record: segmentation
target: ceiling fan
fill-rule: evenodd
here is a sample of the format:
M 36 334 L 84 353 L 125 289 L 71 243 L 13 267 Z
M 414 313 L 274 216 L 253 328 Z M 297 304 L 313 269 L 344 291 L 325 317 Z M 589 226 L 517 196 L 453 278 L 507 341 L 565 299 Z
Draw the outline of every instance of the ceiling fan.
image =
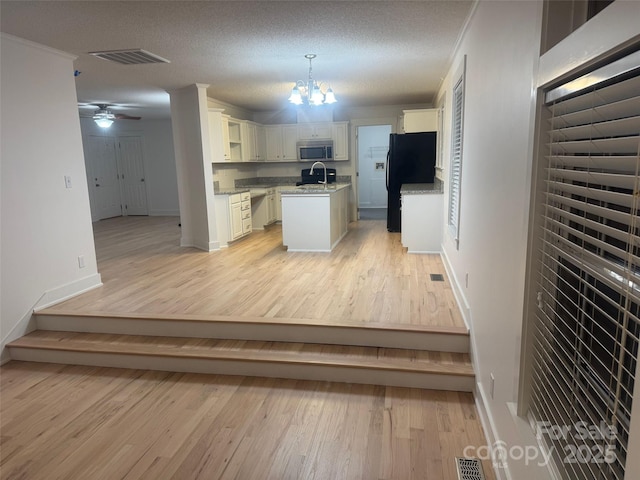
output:
M 106 104 L 92 104 L 98 108 L 91 117 L 95 121 L 97 125 L 103 128 L 108 128 L 116 120 L 139 120 L 142 118 L 138 116 L 132 116 L 124 114 L 119 113 L 115 113 L 108 107 L 112 107 L 114 105 Z M 89 117 L 89 115 L 81 115 L 85 117 Z

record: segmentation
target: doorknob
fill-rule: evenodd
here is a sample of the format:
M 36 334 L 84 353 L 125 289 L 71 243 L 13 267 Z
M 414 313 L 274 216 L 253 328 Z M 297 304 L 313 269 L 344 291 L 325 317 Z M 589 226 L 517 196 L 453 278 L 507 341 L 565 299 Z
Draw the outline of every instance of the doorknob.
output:
M 94 185 L 97 187 L 98 187 L 101 185 L 99 184 Z
M 143 182 L 146 180 L 143 178 L 139 181 Z

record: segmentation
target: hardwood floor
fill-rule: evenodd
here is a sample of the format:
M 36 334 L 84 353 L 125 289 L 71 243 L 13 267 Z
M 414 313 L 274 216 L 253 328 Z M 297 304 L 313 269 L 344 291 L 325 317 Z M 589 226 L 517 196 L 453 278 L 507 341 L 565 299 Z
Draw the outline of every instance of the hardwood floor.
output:
M 220 315 L 321 320 L 350 323 L 465 327 L 438 255 L 407 254 L 400 243 L 400 234 L 387 232 L 383 220 L 350 223 L 348 234 L 331 253 L 290 253 L 281 244 L 281 226 L 275 225 L 263 231 L 259 231 L 221 251 L 208 253 L 178 246 L 180 233 L 177 217 L 121 217 L 97 222 L 94 226 L 98 266 L 105 286 L 50 308 L 54 311 L 83 311 L 116 313 Z M 445 274 L 445 282 L 430 281 L 430 274 Z
M 405 479 L 456 480 L 454 456 L 462 456 L 466 445 L 481 446 L 485 441 L 471 394 L 464 393 L 340 383 L 193 374 L 12 362 L 0 368 L 1 420 L 0 476 L 5 480 L 74 479 L 240 479 L 320 479 Z M 489 462 L 484 464 L 486 479 L 495 479 Z

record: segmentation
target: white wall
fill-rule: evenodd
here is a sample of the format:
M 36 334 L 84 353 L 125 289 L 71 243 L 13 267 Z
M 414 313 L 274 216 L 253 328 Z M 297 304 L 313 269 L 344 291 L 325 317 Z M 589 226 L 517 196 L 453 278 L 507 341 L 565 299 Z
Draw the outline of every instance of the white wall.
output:
M 97 271 L 74 80 L 73 56 L 3 34 L 1 44 L 1 185 L 1 278 L 0 283 L 2 356 L 6 358 L 4 347 L 7 342 L 22 335 L 29 328 L 32 308 L 45 305 L 100 285 L 100 277 Z M 65 188 L 65 175 L 71 178 L 72 188 Z M 78 256 L 84 256 L 85 268 L 79 268 Z
M 527 444 L 531 439 L 521 438 L 509 406 L 517 397 L 527 234 L 534 109 L 533 85 L 539 52 L 542 11 L 542 2 L 530 1 L 514 2 L 480 1 L 457 48 L 449 73 L 438 96 L 446 97 L 444 152 L 445 200 L 448 200 L 448 172 L 451 138 L 451 104 L 454 76 L 467 54 L 459 244 L 457 248 L 445 224 L 442 254 L 458 287 L 463 312 L 472 334 L 472 351 L 477 377 L 477 398 L 487 409 L 490 426 L 497 438 L 513 445 Z M 513 479 L 544 479 L 546 473 L 535 472 L 520 465 L 513 465 Z M 492 373 L 495 378 L 492 395 Z
M 540 58 L 539 51 L 542 16 L 542 1 L 503 2 L 487 0 L 479 2 L 457 49 L 449 72 L 438 95 L 446 97 L 444 153 L 445 199 L 448 199 L 448 161 L 450 153 L 451 105 L 453 75 L 463 58 L 467 54 L 460 229 L 460 245 L 457 249 L 445 225 L 443 253 L 472 333 L 472 353 L 477 374 L 477 399 L 486 424 L 490 441 L 504 441 L 507 448 L 536 444 L 528 424 L 516 415 L 521 364 L 520 357 L 525 291 L 525 270 L 529 223 L 529 203 L 532 181 L 535 117 L 537 88 L 597 58 L 617 45 L 640 37 L 640 3 L 619 1 L 614 3 Z M 539 480 L 552 477 L 546 467 L 537 466 L 540 458 L 526 465 L 511 458 L 508 470 L 498 469 L 500 477 L 521 480 Z M 627 478 L 636 478 L 640 461 L 630 455 L 627 468 L 635 473 Z M 632 439 L 640 440 L 640 422 L 632 419 Z M 496 380 L 492 388 L 491 374 Z
M 145 176 L 145 182 L 147 189 L 149 215 L 179 215 L 179 207 L 174 149 L 171 120 L 125 120 L 117 121 L 107 129 L 99 128 L 91 118 L 82 118 L 80 123 L 83 137 L 90 135 L 100 135 L 117 136 L 122 134 L 139 135 L 143 137 L 143 149 Z M 92 186 L 90 182 L 89 187 L 90 196 Z M 90 171 L 90 166 L 87 162 L 86 167 Z

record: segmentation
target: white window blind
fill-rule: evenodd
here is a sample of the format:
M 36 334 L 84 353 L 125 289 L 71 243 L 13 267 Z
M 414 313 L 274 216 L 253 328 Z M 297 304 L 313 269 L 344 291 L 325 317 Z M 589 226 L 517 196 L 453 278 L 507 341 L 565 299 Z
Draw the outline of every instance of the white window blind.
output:
M 464 69 L 462 74 L 457 81 L 453 90 L 452 115 L 452 140 L 450 170 L 449 187 L 448 224 L 452 236 L 458 245 L 459 235 L 460 203 L 461 187 L 462 160 L 463 132 L 464 98 Z
M 540 210 L 543 216 L 539 240 L 538 303 L 534 317 L 530 411 L 533 421 L 571 428 L 568 436 L 547 435 L 544 440 L 553 452 L 557 469 L 564 479 L 624 479 L 640 330 L 640 51 L 547 93 L 546 98 L 550 116 L 548 145 L 543 163 L 546 169 Z M 612 427 L 615 431 L 613 438 L 576 438 L 576 426 L 582 422 L 587 425 Z

